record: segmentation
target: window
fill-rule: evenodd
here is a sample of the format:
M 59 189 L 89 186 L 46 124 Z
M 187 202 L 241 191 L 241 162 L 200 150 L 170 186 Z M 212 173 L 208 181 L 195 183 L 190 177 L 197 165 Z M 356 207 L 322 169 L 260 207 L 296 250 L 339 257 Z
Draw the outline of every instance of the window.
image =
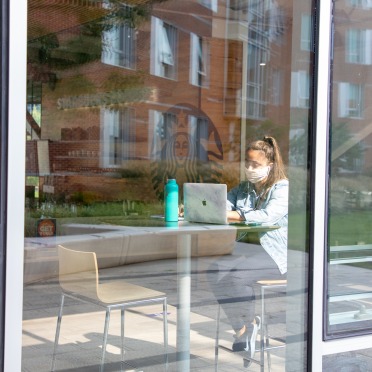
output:
M 190 132 L 195 141 L 196 145 L 196 155 L 198 160 L 204 161 L 208 161 L 207 151 L 208 151 L 209 126 L 208 118 L 198 117 L 190 115 L 189 118 L 189 126 Z
M 346 62 L 350 63 L 363 64 L 372 64 L 372 30 L 353 29 L 349 29 L 346 33 Z
M 123 161 L 129 159 L 133 156 L 135 143 L 135 136 L 133 122 L 133 110 L 129 109 L 114 110 L 102 109 L 101 112 L 101 128 L 102 133 L 101 150 L 101 167 L 121 167 Z
M 249 2 L 248 12 L 251 16 L 251 20 L 248 24 L 248 37 L 247 60 L 247 84 L 246 88 L 247 104 L 247 118 L 263 120 L 266 116 L 266 109 L 268 97 L 267 82 L 267 64 L 270 60 L 270 33 L 267 29 L 266 20 L 267 3 L 263 2 Z M 271 6 L 270 13 L 275 8 Z
M 103 63 L 111 65 L 134 69 L 135 67 L 135 29 L 126 23 L 113 26 L 110 30 L 102 32 L 102 54 L 101 59 Z M 128 12 L 132 12 L 130 7 L 124 7 Z
M 339 117 L 361 118 L 363 111 L 363 103 L 364 99 L 363 88 L 361 85 L 344 82 L 340 82 L 339 85 L 339 108 L 338 106 Z
M 151 37 L 152 41 L 151 62 L 151 73 L 157 76 L 164 77 L 172 79 L 176 79 L 176 55 L 177 33 L 176 28 L 164 22 L 158 18 L 152 16 L 152 30 Z
M 282 105 L 283 101 L 282 97 L 283 95 L 283 71 L 278 69 L 274 69 L 272 72 L 272 104 L 276 106 Z
M 200 4 L 201 4 L 209 9 L 210 9 L 214 12 L 217 12 L 218 7 L 218 3 L 217 0 L 200 0 Z
M 208 69 L 209 63 L 209 46 L 206 40 L 191 32 L 190 37 L 190 84 L 198 86 L 204 86 L 208 85 L 209 73 Z
M 165 159 L 168 154 L 164 152 L 164 144 L 168 142 L 172 134 L 172 125 L 176 123 L 177 121 L 176 115 L 169 113 L 152 110 L 149 111 L 151 124 L 149 128 L 149 138 L 153 138 L 152 144 L 150 149 L 149 149 L 152 159 L 157 160 Z M 149 143 L 150 146 L 150 140 Z
M 364 8 L 369 9 L 367 8 L 372 8 L 372 1 L 370 0 L 349 0 L 349 5 L 351 6 Z
M 27 99 L 26 122 L 26 135 L 28 140 L 40 138 L 41 132 L 41 122 L 42 114 L 41 116 L 42 100 L 42 83 L 29 80 L 27 83 Z
M 302 14 L 301 21 L 301 50 L 308 51 L 312 50 L 311 49 L 311 33 L 312 25 L 311 27 L 312 20 L 311 16 L 308 14 Z
M 252 118 L 261 119 L 265 117 L 266 101 L 266 68 L 265 63 L 267 59 L 267 55 L 265 50 L 260 43 L 256 43 L 254 39 L 253 42 L 248 44 L 247 89 L 247 117 Z
M 305 108 L 309 108 L 309 92 L 310 80 L 308 72 L 304 71 L 299 71 L 295 72 L 292 72 L 291 91 L 291 107 Z

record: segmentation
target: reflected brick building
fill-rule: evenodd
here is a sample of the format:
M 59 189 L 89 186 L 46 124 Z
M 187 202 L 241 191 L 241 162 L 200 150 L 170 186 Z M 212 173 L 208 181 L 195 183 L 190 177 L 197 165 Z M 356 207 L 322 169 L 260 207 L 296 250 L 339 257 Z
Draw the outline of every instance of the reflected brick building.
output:
M 168 176 L 176 177 L 180 185 L 184 182 L 224 182 L 232 185 L 239 181 L 239 165 L 246 142 L 268 133 L 278 138 L 286 155 L 288 151 L 290 111 L 283 108 L 289 107 L 291 67 L 290 55 L 292 26 L 287 23 L 289 8 L 284 2 L 231 2 L 229 7 L 215 1 L 164 2 L 152 1 L 143 2 L 131 1 L 126 5 L 108 4 L 98 2 L 46 1 L 28 3 L 33 22 L 29 27 L 28 72 L 28 103 L 27 130 L 29 141 L 27 149 L 27 175 L 40 177 L 40 191 L 52 189 L 42 187 L 48 182 L 54 191 L 53 199 L 69 197 L 77 192 L 94 192 L 98 200 L 118 200 L 127 198 L 125 177 L 128 172 L 140 169 L 140 179 L 150 182 L 149 199 L 161 198 L 164 181 Z M 305 98 L 295 107 L 307 109 L 309 103 Z M 50 17 L 45 19 L 45 12 L 50 13 Z

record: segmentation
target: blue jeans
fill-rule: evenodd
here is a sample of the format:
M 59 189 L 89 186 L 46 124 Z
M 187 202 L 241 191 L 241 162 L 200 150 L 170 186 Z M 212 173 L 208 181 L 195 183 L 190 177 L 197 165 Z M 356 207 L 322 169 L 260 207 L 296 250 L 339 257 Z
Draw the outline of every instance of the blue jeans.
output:
M 255 283 L 260 280 L 271 280 L 286 279 L 286 274 L 281 274 L 276 264 L 263 248 L 259 245 L 240 243 L 235 243 L 240 249 L 235 249 L 233 255 L 223 256 L 216 259 L 208 268 L 208 279 L 212 290 L 215 296 L 225 313 L 231 325 L 235 332 L 241 329 L 244 325 L 248 326 L 253 321 L 256 314 L 255 305 L 256 296 L 254 290 Z

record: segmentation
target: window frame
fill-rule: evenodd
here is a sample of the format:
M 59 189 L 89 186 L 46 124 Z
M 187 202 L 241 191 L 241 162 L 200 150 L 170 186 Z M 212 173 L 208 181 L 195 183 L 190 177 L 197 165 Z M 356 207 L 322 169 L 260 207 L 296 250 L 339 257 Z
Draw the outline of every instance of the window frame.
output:
M 151 19 L 151 60 L 150 73 L 157 76 L 173 80 L 177 80 L 177 60 L 178 52 L 177 54 L 178 42 L 178 32 L 177 28 L 170 24 L 165 22 L 159 18 L 152 16 Z

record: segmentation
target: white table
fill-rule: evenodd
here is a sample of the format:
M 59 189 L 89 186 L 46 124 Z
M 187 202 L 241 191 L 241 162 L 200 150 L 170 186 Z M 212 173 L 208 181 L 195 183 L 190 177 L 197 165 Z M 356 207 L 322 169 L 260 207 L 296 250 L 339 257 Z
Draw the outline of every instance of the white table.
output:
M 160 227 L 152 228 L 156 234 L 162 235 L 166 234 L 177 235 L 177 291 L 178 297 L 177 324 L 177 370 L 184 372 L 190 371 L 190 340 L 191 286 L 191 254 L 193 235 L 197 238 L 200 233 L 208 231 L 228 231 L 235 230 L 236 232 L 251 233 L 263 232 L 278 229 L 278 226 L 248 226 L 243 224 L 235 225 L 223 225 L 201 224 L 183 222 L 179 222 L 177 227 Z M 147 227 L 143 229 L 150 230 Z

